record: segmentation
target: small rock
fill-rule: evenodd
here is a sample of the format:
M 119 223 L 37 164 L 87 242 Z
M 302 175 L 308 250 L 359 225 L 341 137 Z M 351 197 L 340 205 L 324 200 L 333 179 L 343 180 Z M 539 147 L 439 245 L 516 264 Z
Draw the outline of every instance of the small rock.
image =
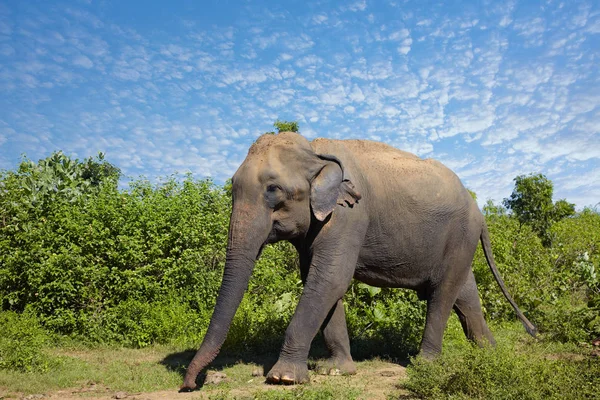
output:
M 128 397 L 126 396 L 128 396 L 126 392 L 118 392 L 113 395 L 114 400 L 115 399 L 123 399 Z
M 31 400 L 44 398 L 46 396 L 43 394 L 32 394 L 34 395 L 29 395 L 23 398 L 26 400 Z
M 90 383 L 88 387 L 80 389 L 79 392 L 88 392 L 95 391 L 97 390 L 97 386 L 96 383 Z
M 261 367 L 253 369 L 252 374 L 252 376 L 257 377 L 263 376 L 263 368 L 259 368 Z
M 205 384 L 218 384 L 222 382 L 227 380 L 227 376 L 225 373 L 221 372 L 212 371 L 208 371 L 206 377 Z

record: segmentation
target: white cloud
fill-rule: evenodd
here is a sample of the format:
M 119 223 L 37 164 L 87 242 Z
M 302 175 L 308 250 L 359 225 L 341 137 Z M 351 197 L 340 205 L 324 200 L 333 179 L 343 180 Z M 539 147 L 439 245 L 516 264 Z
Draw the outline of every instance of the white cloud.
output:
M 83 55 L 79 55 L 74 58 L 73 63 L 74 65 L 88 69 L 93 67 L 94 65 L 92 61 L 87 57 Z
M 493 109 L 489 107 L 479 109 L 475 108 L 458 113 L 448 117 L 448 129 L 437 132 L 440 137 L 451 137 L 460 134 L 470 134 L 484 131 L 492 127 L 495 119 L 495 114 Z
M 395 41 L 399 40 L 404 39 L 410 36 L 410 31 L 405 28 L 391 33 L 388 38 L 390 40 Z
M 323 14 L 318 14 L 314 16 L 313 15 L 312 22 L 317 25 L 318 25 L 322 24 L 328 20 L 328 19 L 327 15 Z
M 346 97 L 345 89 L 341 84 L 336 87 L 328 90 L 321 94 L 320 97 L 321 102 L 327 105 L 339 105 L 343 104 L 347 102 Z
M 523 37 L 527 46 L 533 46 L 535 47 L 543 45 L 543 35 L 546 29 L 545 25 L 545 21 L 540 17 L 530 19 L 517 21 L 512 25 L 519 35 Z
M 356 102 L 361 102 L 365 100 L 365 97 L 362 91 L 358 85 L 354 85 L 349 95 L 348 96 L 351 101 Z
M 401 45 L 398 49 L 398 52 L 403 55 L 407 55 L 410 51 L 411 49 L 412 39 L 410 38 L 408 38 L 403 40 Z
M 124 80 L 137 81 L 140 77 L 140 73 L 137 71 L 129 67 L 125 66 L 119 66 L 114 70 L 113 74 L 118 78 Z
M 344 7 L 342 7 L 343 10 L 347 10 L 355 12 L 359 11 L 363 11 L 367 8 L 366 0 L 357 0 L 352 3 Z
M 499 23 L 499 24 L 501 27 L 505 27 L 511 24 L 512 23 L 512 19 L 508 15 L 504 15 Z
M 272 46 L 279 40 L 280 34 L 278 33 L 272 33 L 271 35 L 265 36 L 256 37 L 251 41 L 262 50 L 264 50 Z
M 305 56 L 300 59 L 296 61 L 295 65 L 301 68 L 303 68 L 309 66 L 314 66 L 322 63 L 322 59 L 314 55 L 307 55 L 309 56 Z
M 4 21 L 0 20 L 0 34 L 8 36 L 11 35 L 12 31 L 12 30 L 11 26 Z

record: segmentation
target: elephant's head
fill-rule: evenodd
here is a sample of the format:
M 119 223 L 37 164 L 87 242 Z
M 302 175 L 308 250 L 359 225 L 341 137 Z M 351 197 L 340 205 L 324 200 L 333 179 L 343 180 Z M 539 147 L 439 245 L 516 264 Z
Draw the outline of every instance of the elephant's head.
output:
M 305 236 L 313 221 L 324 221 L 333 211 L 337 204 L 352 206 L 360 197 L 349 180 L 345 179 L 342 163 L 336 157 L 316 154 L 307 140 L 296 133 L 287 132 L 276 135 L 263 135 L 252 145 L 246 158 L 235 174 L 232 181 L 233 208 L 230 222 L 226 261 L 223 279 L 214 312 L 206 335 L 200 348 L 188 368 L 182 390 L 194 389 L 197 375 L 217 354 L 225 339 L 231 322 L 247 287 L 254 264 L 265 244 L 283 240 L 289 240 Z

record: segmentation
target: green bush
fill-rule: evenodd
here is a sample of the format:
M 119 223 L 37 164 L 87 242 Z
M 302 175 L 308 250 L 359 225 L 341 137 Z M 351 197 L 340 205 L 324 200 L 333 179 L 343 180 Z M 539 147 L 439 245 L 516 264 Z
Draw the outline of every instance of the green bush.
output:
M 553 238 L 553 245 L 551 249 L 551 255 L 554 261 L 555 288 L 559 295 L 546 307 L 548 316 L 543 322 L 549 332 L 553 332 L 554 338 L 564 341 L 580 341 L 600 336 L 600 213 L 590 209 L 585 209 L 573 218 L 563 219 L 552 227 L 551 234 Z
M 416 292 L 409 290 L 382 288 L 378 288 L 354 281 L 345 297 L 346 317 L 354 354 L 359 357 L 374 354 L 396 358 L 402 358 L 417 351 L 420 343 L 425 321 L 426 302 L 418 300 Z
M 521 226 L 517 220 L 508 216 L 494 216 L 488 218 L 487 222 L 492 244 L 493 255 L 497 266 L 509 292 L 524 313 L 534 321 L 540 316 L 538 305 L 550 302 L 554 284 L 551 264 L 547 249 L 543 246 L 538 236 L 526 225 Z M 488 318 L 513 319 L 515 314 L 512 308 L 502 293 L 494 278 L 479 246 L 474 259 L 473 268 L 481 298 L 483 307 Z
M 542 331 L 561 341 L 584 341 L 600 335 L 600 286 L 597 272 L 600 268 L 600 214 L 587 208 L 582 212 L 553 224 L 550 232 L 552 246 L 544 247 L 541 241 L 529 226 L 520 224 L 515 218 L 498 213 L 487 216 L 493 251 L 497 265 L 509 291 L 521 309 Z M 504 298 L 487 265 L 481 249 L 477 249 L 473 266 L 484 310 L 489 319 L 514 320 L 514 313 L 508 302 Z
M 600 384 L 600 364 L 594 358 L 570 353 L 552 353 L 539 346 L 528 344 L 526 352 L 520 349 L 513 342 L 510 344 L 500 343 L 495 349 L 472 346 L 462 348 L 460 352 L 447 351 L 434 361 L 417 358 L 407 368 L 408 380 L 405 384 L 406 388 L 427 399 L 445 399 L 449 398 L 466 399 L 576 399 L 597 398 L 597 389 Z
M 90 329 L 94 329 L 88 338 L 98 342 L 118 342 L 130 347 L 139 348 L 154 344 L 180 343 L 185 344 L 193 343 L 192 339 L 198 339 L 199 335 L 203 335 L 207 329 L 206 315 L 198 314 L 186 303 L 174 298 L 167 298 L 161 301 L 146 302 L 135 299 L 128 299 L 107 310 L 101 315 L 101 320 L 89 325 Z
M 13 370 L 23 372 L 42 372 L 48 370 L 49 367 L 57 361 L 43 352 L 43 348 L 47 345 L 49 339 L 47 334 L 41 327 L 37 318 L 33 313 L 28 310 L 21 314 L 9 311 L 0 312 L 0 369 Z
M 124 342 L 139 345 L 149 342 L 143 337 L 155 338 L 156 333 L 127 337 L 126 332 L 134 332 L 121 327 L 111 334 L 106 328 L 110 316 L 128 304 L 154 303 L 164 304 L 167 298 L 175 298 L 204 318 L 214 304 L 224 263 L 230 203 L 223 190 L 207 180 L 197 181 L 188 176 L 180 182 L 175 176 L 156 186 L 142 180 L 134 181 L 128 191 L 119 190 L 115 184 L 97 184 L 94 190 L 75 196 L 72 191 L 48 190 L 34 202 L 19 189 L 35 178 L 29 161 L 25 161 L 17 172 L 4 173 L 1 180 L 0 207 L 6 214 L 0 226 L 0 303 L 4 310 L 21 311 L 30 306 L 45 327 L 57 333 L 108 340 L 105 334 Z M 42 187 L 58 187 L 58 164 L 42 160 L 38 169 L 51 169 L 43 175 L 51 182 Z M 130 327 L 136 323 L 139 316 L 131 314 Z

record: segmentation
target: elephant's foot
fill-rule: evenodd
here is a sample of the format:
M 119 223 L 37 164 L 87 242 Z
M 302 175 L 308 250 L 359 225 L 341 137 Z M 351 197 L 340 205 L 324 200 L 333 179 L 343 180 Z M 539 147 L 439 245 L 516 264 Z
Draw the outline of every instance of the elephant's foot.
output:
M 356 366 L 351 358 L 347 359 L 341 359 L 332 357 L 332 358 L 317 363 L 316 368 L 317 373 L 324 375 L 353 375 L 357 373 Z
M 272 368 L 269 372 L 266 377 L 267 382 L 270 383 L 276 384 L 280 383 L 289 385 L 309 382 L 309 375 L 307 365 L 306 363 L 296 363 L 279 360 Z
M 417 357 L 427 360 L 434 360 L 440 356 L 441 352 L 441 351 L 437 349 L 433 348 L 434 349 L 422 346 L 419 352 Z

